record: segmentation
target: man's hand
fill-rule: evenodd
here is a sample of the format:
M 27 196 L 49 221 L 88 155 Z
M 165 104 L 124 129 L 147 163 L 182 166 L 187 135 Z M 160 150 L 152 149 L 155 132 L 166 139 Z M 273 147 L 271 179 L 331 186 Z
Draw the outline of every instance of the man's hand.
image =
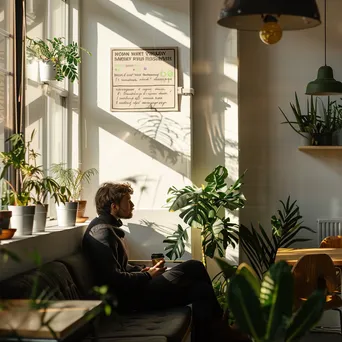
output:
M 147 271 L 151 276 L 152 278 L 160 275 L 165 272 L 166 268 L 165 265 L 164 267 L 165 262 L 164 260 L 160 260 L 157 264 L 152 267 L 150 267 Z

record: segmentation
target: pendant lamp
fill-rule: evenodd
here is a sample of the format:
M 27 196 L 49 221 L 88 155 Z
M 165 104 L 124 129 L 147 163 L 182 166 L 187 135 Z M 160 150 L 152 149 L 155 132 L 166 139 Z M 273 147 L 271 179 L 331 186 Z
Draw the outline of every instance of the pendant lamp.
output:
M 306 92 L 307 95 L 335 95 L 342 94 L 342 83 L 334 79 L 333 72 L 332 68 L 326 64 L 327 46 L 326 42 L 327 38 L 327 19 L 326 21 L 327 13 L 327 9 L 326 0 L 325 0 L 324 5 L 325 6 L 324 11 L 324 54 L 325 62 L 324 66 L 320 67 L 318 71 L 317 79 L 311 82 L 307 85 Z
M 314 27 L 320 25 L 320 14 L 315 0 L 225 0 L 224 7 L 220 13 L 218 24 L 225 27 L 239 30 L 256 31 L 260 31 L 260 37 L 265 43 L 270 44 L 274 43 L 280 40 L 282 35 L 282 30 L 300 30 Z

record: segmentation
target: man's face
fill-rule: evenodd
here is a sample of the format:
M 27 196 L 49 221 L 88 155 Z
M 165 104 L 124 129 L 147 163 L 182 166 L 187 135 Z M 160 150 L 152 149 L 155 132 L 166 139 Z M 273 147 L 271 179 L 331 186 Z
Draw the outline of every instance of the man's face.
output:
M 125 194 L 121 200 L 120 204 L 117 207 L 116 217 L 120 218 L 121 219 L 127 219 L 132 218 L 133 214 L 133 210 L 134 206 L 133 201 L 132 203 L 130 194 Z

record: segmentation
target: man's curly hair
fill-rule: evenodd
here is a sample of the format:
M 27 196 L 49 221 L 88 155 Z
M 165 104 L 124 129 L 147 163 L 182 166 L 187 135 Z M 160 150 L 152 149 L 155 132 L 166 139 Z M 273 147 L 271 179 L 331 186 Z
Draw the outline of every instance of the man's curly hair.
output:
M 97 191 L 95 198 L 96 212 L 97 210 L 98 215 L 105 214 L 110 214 L 111 210 L 111 205 L 112 203 L 116 204 L 120 204 L 123 197 L 127 194 L 133 194 L 133 189 L 129 183 L 119 183 L 107 182 L 103 183 Z

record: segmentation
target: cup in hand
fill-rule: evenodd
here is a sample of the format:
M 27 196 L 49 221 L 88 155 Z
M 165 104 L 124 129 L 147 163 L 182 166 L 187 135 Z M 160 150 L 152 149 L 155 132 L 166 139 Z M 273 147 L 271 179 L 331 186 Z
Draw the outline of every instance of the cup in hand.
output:
M 153 253 L 151 256 L 152 264 L 153 266 L 157 264 L 159 261 L 164 260 L 164 254 L 162 253 Z

